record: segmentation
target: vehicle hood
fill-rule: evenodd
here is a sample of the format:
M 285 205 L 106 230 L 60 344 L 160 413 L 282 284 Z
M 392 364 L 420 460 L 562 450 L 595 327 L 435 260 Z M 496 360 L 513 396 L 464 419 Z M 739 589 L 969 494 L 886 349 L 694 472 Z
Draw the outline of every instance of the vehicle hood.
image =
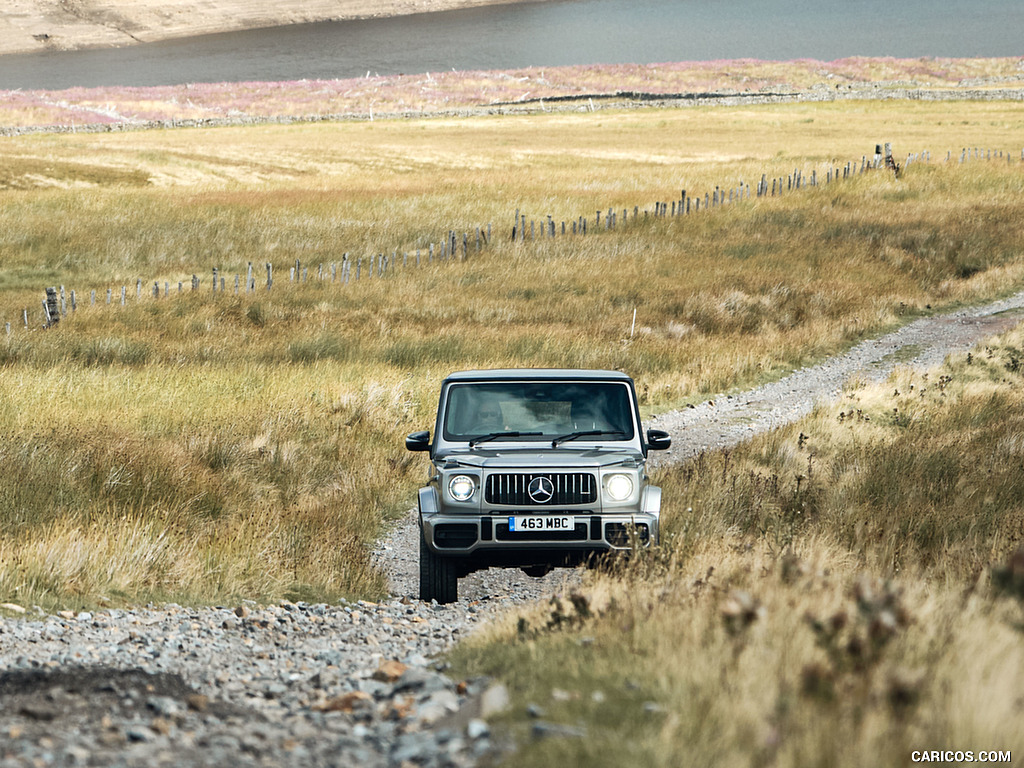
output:
M 564 445 L 553 449 L 549 447 L 542 449 L 517 447 L 495 448 L 455 449 L 436 459 L 438 465 L 450 467 L 459 466 L 487 469 L 537 469 L 542 471 L 546 468 L 598 468 L 622 465 L 639 466 L 644 463 L 644 456 L 637 450 L 625 448 L 574 448 Z

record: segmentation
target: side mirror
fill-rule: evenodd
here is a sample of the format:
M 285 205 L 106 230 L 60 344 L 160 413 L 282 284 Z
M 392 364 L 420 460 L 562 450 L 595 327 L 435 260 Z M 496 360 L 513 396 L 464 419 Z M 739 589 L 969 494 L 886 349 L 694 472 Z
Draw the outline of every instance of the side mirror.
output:
M 665 431 L 653 429 L 647 430 L 647 447 L 651 450 L 666 450 L 670 448 L 671 444 L 671 436 Z
M 405 443 L 406 449 L 410 451 L 426 451 L 430 449 L 430 435 L 429 431 L 418 431 L 409 434 L 406 438 Z

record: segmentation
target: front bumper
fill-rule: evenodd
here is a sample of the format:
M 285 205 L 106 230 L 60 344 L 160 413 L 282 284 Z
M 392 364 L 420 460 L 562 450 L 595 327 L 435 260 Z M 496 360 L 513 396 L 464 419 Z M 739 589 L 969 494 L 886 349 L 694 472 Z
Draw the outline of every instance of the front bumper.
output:
M 510 515 L 505 513 L 474 515 L 440 513 L 421 517 L 421 527 L 427 546 L 437 554 L 465 560 L 475 567 L 500 566 L 557 565 L 571 565 L 586 561 L 592 556 L 612 551 L 627 551 L 638 545 L 645 546 L 658 543 L 659 513 L 606 514 L 600 515 L 583 512 L 564 513 L 573 518 L 574 525 L 571 530 L 548 531 L 510 531 Z
M 592 485 L 589 494 L 586 485 L 564 480 L 569 474 L 555 471 L 546 475 L 556 480 L 554 504 L 527 505 L 515 482 L 492 488 L 494 498 L 475 497 L 464 503 L 453 503 L 445 491 L 451 474 L 442 473 L 437 481 L 419 491 L 419 516 L 424 545 L 434 553 L 457 562 L 461 573 L 492 567 L 524 567 L 533 565 L 568 566 L 586 562 L 603 553 L 630 550 L 635 547 L 658 545 L 660 533 L 661 488 L 644 483 L 635 495 L 633 503 L 609 504 L 597 490 L 601 485 Z M 519 523 L 541 523 L 540 530 L 528 525 L 526 530 L 513 530 L 512 518 L 530 518 Z M 476 475 L 477 488 L 485 483 Z

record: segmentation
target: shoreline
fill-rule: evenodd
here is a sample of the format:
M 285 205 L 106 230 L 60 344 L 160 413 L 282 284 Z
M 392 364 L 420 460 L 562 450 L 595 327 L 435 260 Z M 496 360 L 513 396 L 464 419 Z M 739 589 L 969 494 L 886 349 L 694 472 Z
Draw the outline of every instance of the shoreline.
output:
M 160 41 L 272 27 L 338 21 L 349 21 L 441 12 L 486 6 L 546 2 L 542 0 L 280 0 L 269 6 L 260 0 L 219 0 L 215 3 L 205 3 L 200 0 L 81 0 L 73 3 L 60 0 L 7 0 L 9 7 L 0 19 L 0 56 L 37 53 L 49 51 L 68 51 L 131 46 Z
M 593 111 L 603 109 L 782 103 L 799 101 L 840 102 L 900 99 L 922 101 L 955 100 L 1024 102 L 1024 76 L 1019 59 L 887 59 L 855 58 L 827 62 L 800 60 L 785 62 L 739 60 L 638 65 L 594 65 L 369 77 L 334 80 L 192 84 L 171 86 L 74 88 L 58 91 L 0 90 L 0 136 L 39 132 L 99 132 L 175 127 L 203 127 L 281 122 L 305 122 L 524 113 Z

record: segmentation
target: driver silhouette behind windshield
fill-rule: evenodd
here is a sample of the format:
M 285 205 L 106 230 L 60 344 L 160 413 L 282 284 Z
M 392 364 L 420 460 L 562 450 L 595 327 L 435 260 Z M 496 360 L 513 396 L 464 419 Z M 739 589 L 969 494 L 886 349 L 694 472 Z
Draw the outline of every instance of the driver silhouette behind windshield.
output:
M 479 406 L 474 424 L 476 433 L 487 434 L 495 432 L 499 432 L 507 430 L 507 426 L 504 421 L 500 407 L 498 403 L 490 402 L 484 402 Z

